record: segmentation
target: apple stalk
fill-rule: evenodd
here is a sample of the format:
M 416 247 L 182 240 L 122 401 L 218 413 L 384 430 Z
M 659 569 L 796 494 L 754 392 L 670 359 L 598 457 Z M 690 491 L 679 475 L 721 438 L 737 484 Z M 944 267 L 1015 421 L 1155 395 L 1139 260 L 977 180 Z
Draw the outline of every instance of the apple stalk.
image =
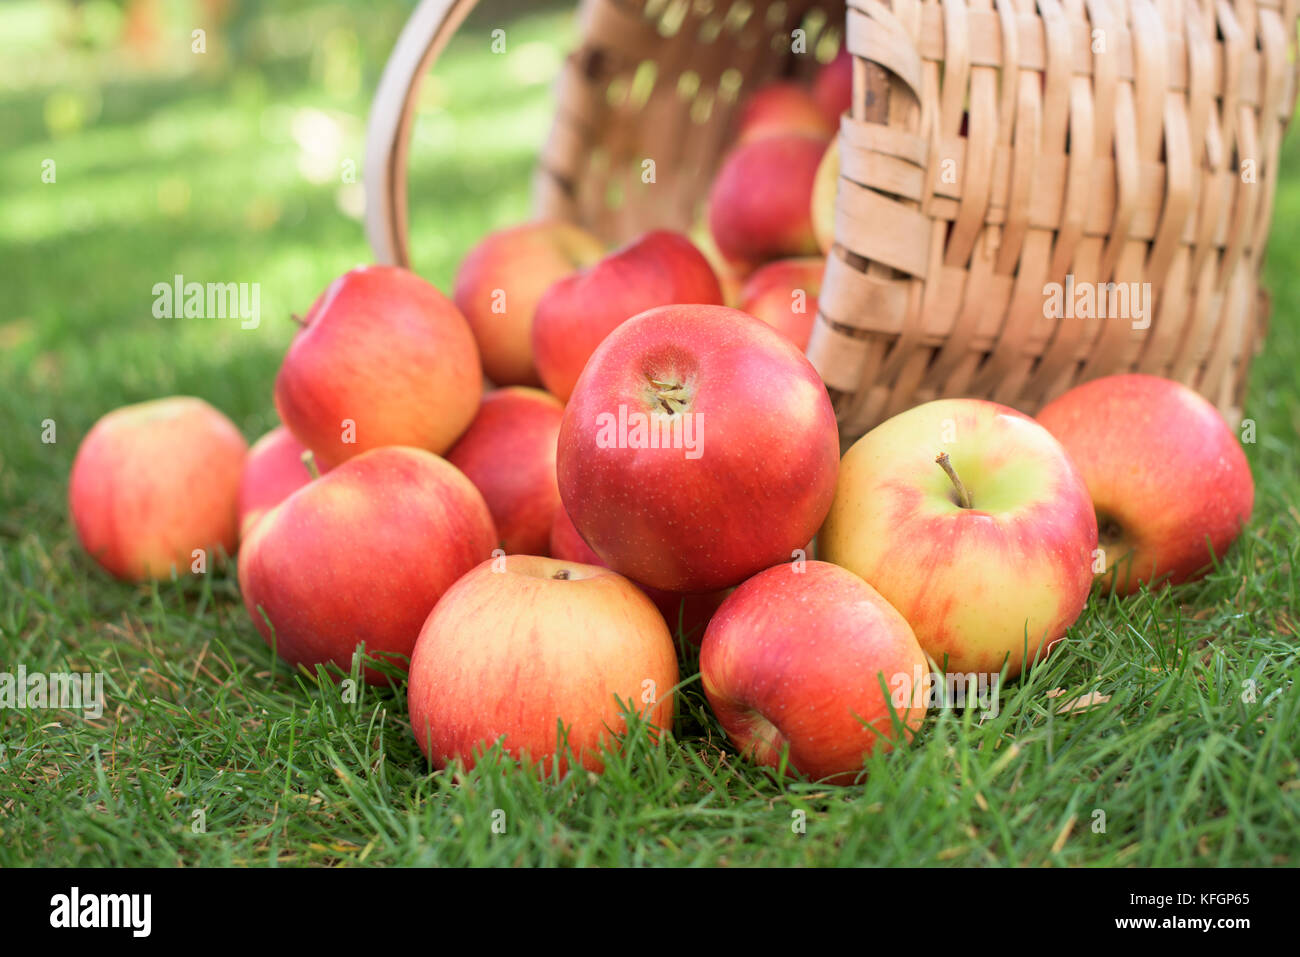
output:
M 313 481 L 320 478 L 320 472 L 315 460 L 312 450 L 306 450 L 301 454 L 301 459 Z
M 948 476 L 957 492 L 959 506 L 966 509 L 972 508 L 972 501 L 970 493 L 954 469 L 946 452 L 941 452 L 935 460 Z
M 648 381 L 653 388 L 655 404 L 664 410 L 666 414 L 670 416 L 685 412 L 689 404 L 690 397 L 685 383 L 658 379 L 651 376 L 647 376 Z

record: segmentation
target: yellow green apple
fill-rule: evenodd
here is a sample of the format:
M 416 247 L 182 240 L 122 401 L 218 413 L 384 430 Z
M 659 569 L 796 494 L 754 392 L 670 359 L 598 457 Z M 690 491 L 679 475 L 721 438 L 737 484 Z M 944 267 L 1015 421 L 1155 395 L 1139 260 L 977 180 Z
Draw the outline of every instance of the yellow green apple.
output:
M 865 578 L 910 623 L 923 649 L 948 671 L 996 673 L 1006 664 L 1011 677 L 1051 649 L 1080 614 L 1088 598 L 1098 533 L 1095 516 L 1086 486 L 1069 454 L 1043 426 L 1013 409 L 980 399 L 950 399 L 928 402 L 887 420 L 857 441 L 843 457 L 835 497 L 819 538 L 819 555 Z

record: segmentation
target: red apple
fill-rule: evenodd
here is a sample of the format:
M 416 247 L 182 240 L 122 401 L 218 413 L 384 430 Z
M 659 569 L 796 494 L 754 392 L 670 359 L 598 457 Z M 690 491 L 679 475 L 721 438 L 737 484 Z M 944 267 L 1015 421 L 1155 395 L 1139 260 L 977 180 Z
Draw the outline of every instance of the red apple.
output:
M 742 272 L 746 272 L 773 259 L 817 255 L 818 247 L 811 220 L 811 208 L 814 178 L 826 148 L 825 139 L 794 134 L 773 135 L 741 145 L 726 158 L 715 180 L 709 198 L 709 224 L 720 252 Z
M 468 326 L 454 304 L 417 275 L 394 266 L 373 266 L 354 269 L 334 281 L 313 305 L 289 348 L 275 383 L 275 403 L 284 424 L 325 465 L 334 465 L 360 453 L 383 446 L 410 445 L 443 454 L 465 430 L 477 411 L 482 389 L 482 374 L 477 349 Z
M 252 527 L 265 513 L 313 479 L 303 457 L 306 448 L 283 426 L 279 426 L 261 437 L 249 451 L 241 477 L 238 494 L 238 506 L 240 541 L 246 539 Z
M 789 559 L 813 537 L 834 495 L 839 453 L 836 420 L 825 388 L 811 364 L 790 341 L 754 317 L 723 307 L 679 305 L 652 309 L 619 326 L 592 356 L 568 404 L 561 429 L 557 465 L 562 501 L 582 537 L 615 571 L 665 591 L 703 593 L 734 585 L 762 569 Z
M 736 139 L 738 144 L 754 141 L 768 136 L 784 134 L 800 134 L 826 140 L 832 136 L 838 124 L 838 117 L 830 121 L 812 94 L 799 84 L 787 81 L 772 83 L 754 92 L 745 103 L 740 115 Z
M 700 594 L 669 592 L 638 584 L 642 591 L 651 599 L 667 623 L 671 634 L 698 648 L 702 641 L 708 624 L 732 589 L 726 589 Z
M 899 736 L 909 740 L 927 713 L 924 686 L 913 678 L 930 668 L 908 622 L 865 581 L 840 567 L 819 560 L 771 567 L 742 584 L 722 605 L 708 627 L 700 652 L 700 672 L 706 697 L 733 745 L 759 763 L 777 768 L 787 747 L 789 765 L 810 778 L 846 784 L 861 772 L 864 757 L 877 749 L 889 749 Z
M 847 49 L 841 49 L 836 58 L 819 70 L 813 84 L 812 96 L 825 118 L 837 130 L 842 115 L 851 109 L 852 93 L 852 57 Z
M 602 241 L 574 224 L 556 221 L 528 223 L 488 234 L 464 259 L 456 276 L 453 298 L 474 333 L 486 377 L 499 384 L 539 385 L 541 381 L 534 366 L 531 335 L 535 311 L 540 298 L 555 281 L 599 260 L 606 252 Z
M 948 671 L 996 674 L 1006 661 L 1013 677 L 1059 640 L 1082 611 L 1090 591 L 1092 555 L 1097 543 L 1097 526 L 1085 484 L 1064 448 L 1042 426 L 1015 410 L 980 399 L 945 399 L 927 403 L 889 419 L 856 442 L 843 458 L 835 499 L 819 537 L 820 556 L 863 577 L 910 623 L 923 649 Z
M 68 498 L 71 516 L 82 546 L 99 564 L 116 577 L 134 581 L 186 573 L 195 567 L 195 551 L 219 548 L 233 556 L 238 540 L 236 497 L 247 448 L 244 438 L 227 418 L 203 400 L 190 397 L 171 397 L 118 408 L 101 418 L 81 441 L 71 469 Z
M 666 591 L 634 582 L 653 602 L 668 624 L 671 633 L 698 647 L 709 621 L 729 593 L 727 589 L 701 594 L 688 594 Z M 561 560 L 608 567 L 602 559 L 583 540 L 562 506 L 556 510 L 550 541 L 550 556 Z
M 494 391 L 485 396 L 479 412 L 470 427 L 446 457 L 469 478 L 484 496 L 492 515 L 505 552 L 542 555 L 548 552 L 552 523 L 560 505 L 555 463 L 557 442 L 564 405 L 545 391 L 524 387 L 513 387 Z
M 602 558 L 584 541 L 569 517 L 562 504 L 555 512 L 549 545 L 549 556 L 566 561 L 608 567 Z
M 1222 557 L 1251 515 L 1255 490 L 1249 465 L 1233 431 L 1209 402 L 1187 387 L 1165 378 L 1134 374 L 1099 378 L 1069 390 L 1042 409 L 1037 420 L 1063 444 L 1078 466 L 1096 510 L 1106 568 L 1097 579 L 1121 595 L 1135 592 L 1141 584 L 1180 583 L 1200 577 L 1212 564 L 1211 554 Z
M 260 633 L 287 663 L 310 668 L 331 662 L 348 672 L 356 647 L 364 642 L 367 653 L 402 666 L 401 657 L 410 655 L 425 619 L 442 594 L 460 577 L 490 556 L 497 539 L 487 504 L 472 483 L 452 465 L 425 450 L 395 446 L 372 450 L 344 463 L 293 494 L 254 525 L 240 552 L 239 580 L 244 603 Z M 374 684 L 385 680 L 377 669 L 365 669 L 365 679 Z
M 676 303 L 722 304 L 722 292 L 716 277 L 704 256 L 684 235 L 656 229 L 591 266 L 553 284 L 538 304 L 533 330 L 533 346 L 538 370 L 548 390 L 563 400 L 567 400 L 586 362 L 605 337 L 630 317 L 652 307 Z
M 772 326 L 788 338 L 802 351 L 806 350 L 816 316 L 825 265 L 824 258 L 809 257 L 776 261 L 763 267 L 752 274 L 741 290 L 739 308 Z
M 455 759 L 472 768 L 482 750 L 502 739 L 505 751 L 541 762 L 546 772 L 568 770 L 557 743 L 557 725 L 563 722 L 570 752 L 587 770 L 602 771 L 601 744 L 616 746 L 615 736 L 626 731 L 620 702 L 645 715 L 653 728 L 669 730 L 673 720 L 673 690 L 679 678 L 674 647 L 662 617 L 632 583 L 605 568 L 532 556 L 514 556 L 484 563 L 456 583 L 437 605 L 423 627 L 412 658 L 408 694 L 411 725 L 420 748 L 435 766 L 442 768 Z

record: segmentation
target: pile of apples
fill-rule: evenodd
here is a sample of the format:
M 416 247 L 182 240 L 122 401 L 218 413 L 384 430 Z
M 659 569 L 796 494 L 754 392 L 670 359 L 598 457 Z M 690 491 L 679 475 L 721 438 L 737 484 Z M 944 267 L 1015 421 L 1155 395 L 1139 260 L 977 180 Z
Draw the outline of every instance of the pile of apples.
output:
M 711 192 L 708 215 L 713 262 L 685 235 L 656 230 L 613 252 L 574 224 L 533 222 L 488 235 L 461 263 L 451 300 L 411 271 L 382 265 L 355 269 L 334 280 L 305 314 L 273 386 L 281 425 L 250 448 L 227 418 L 199 398 L 172 397 L 109 412 L 84 438 L 70 472 L 69 506 L 81 543 L 106 570 L 127 581 L 204 571 L 214 549 L 238 555 L 238 583 L 251 620 L 277 655 L 294 666 L 346 676 L 359 653 L 406 671 L 411 730 L 431 763 L 471 765 L 494 742 L 551 768 L 601 770 L 601 746 L 616 746 L 632 711 L 650 735 L 671 730 L 680 675 L 676 637 L 698 646 L 703 692 L 733 744 L 756 761 L 843 783 L 860 773 L 865 755 L 911 737 L 928 710 L 922 684 L 899 691 L 898 681 L 937 668 L 1015 676 L 1048 653 L 1081 613 L 1096 580 L 1120 593 L 1196 577 L 1234 540 L 1253 508 L 1253 481 L 1236 437 L 1211 405 L 1178 383 L 1140 375 L 1096 380 L 1063 394 L 1033 418 L 989 401 L 943 398 L 901 413 L 860 439 L 841 460 L 836 420 L 825 386 L 804 355 L 821 271 L 811 195 L 850 84 L 844 55 L 805 88 L 781 82 L 753 94 Z M 372 684 L 390 680 L 374 663 L 360 672 Z

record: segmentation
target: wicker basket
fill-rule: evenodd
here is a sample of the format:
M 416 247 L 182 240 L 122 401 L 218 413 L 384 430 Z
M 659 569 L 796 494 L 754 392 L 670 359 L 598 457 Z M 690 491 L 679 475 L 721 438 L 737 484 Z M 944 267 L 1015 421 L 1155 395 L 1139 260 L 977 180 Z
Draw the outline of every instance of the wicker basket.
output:
M 842 32 L 854 57 L 853 106 L 842 122 L 834 240 L 808 354 L 827 382 L 846 441 L 916 403 L 951 394 L 991 398 L 1030 412 L 1073 384 L 1121 371 L 1165 375 L 1194 387 L 1237 421 L 1251 357 L 1259 347 L 1268 306 L 1257 281 L 1269 226 L 1281 139 L 1296 97 L 1296 1 L 1267 0 L 851 0 L 847 3 L 739 0 L 581 0 L 581 44 L 567 59 L 559 81 L 554 129 L 539 161 L 535 193 L 537 215 L 575 220 L 613 243 L 658 226 L 687 230 L 696 220 L 745 94 L 774 77 L 807 75 Z M 407 264 L 405 163 L 417 83 L 475 4 L 472 0 L 423 0 L 410 19 L 385 70 L 371 114 L 366 157 L 367 231 L 378 261 Z M 1148 312 L 1122 300 L 1128 291 L 1150 295 Z M 655 183 L 641 182 L 646 158 L 656 161 Z

